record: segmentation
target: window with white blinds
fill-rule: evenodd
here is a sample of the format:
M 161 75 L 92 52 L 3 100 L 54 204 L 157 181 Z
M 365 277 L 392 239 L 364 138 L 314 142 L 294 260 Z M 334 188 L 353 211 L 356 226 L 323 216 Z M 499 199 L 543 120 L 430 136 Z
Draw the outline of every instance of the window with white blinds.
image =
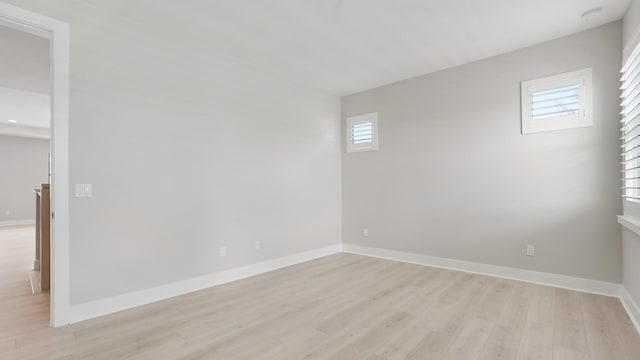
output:
M 364 123 L 356 124 L 352 125 L 351 130 L 351 138 L 352 144 L 356 145 L 360 144 L 371 143 L 373 140 L 373 122 L 366 122 Z
M 568 86 L 564 86 L 547 90 L 533 92 L 531 96 L 532 106 L 532 120 L 538 120 L 563 116 L 572 116 L 577 115 L 580 108 L 580 96 L 579 87 L 576 83 Z
M 640 89 L 640 47 L 635 49 L 622 68 L 621 87 L 622 92 L 621 95 L 622 118 L 621 122 L 622 142 L 621 151 L 623 170 L 622 168 L 623 197 L 630 201 L 640 202 Z
M 591 68 L 580 70 L 533 80 L 521 82 L 522 110 L 522 134 L 589 126 L 592 125 L 590 110 L 591 102 Z
M 347 118 L 346 125 L 347 152 L 365 151 L 378 150 L 378 113 L 371 113 L 358 116 Z

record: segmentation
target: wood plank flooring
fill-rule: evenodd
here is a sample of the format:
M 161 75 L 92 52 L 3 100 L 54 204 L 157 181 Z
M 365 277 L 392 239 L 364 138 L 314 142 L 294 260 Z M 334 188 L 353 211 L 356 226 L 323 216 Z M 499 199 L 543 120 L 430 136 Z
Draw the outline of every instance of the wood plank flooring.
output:
M 49 292 L 33 294 L 31 288 L 29 273 L 33 265 L 35 250 L 35 231 L 34 226 L 17 226 L 15 227 L 0 227 L 0 359 L 8 358 L 7 352 L 15 348 L 17 336 L 37 332 L 47 327 L 49 323 Z
M 48 329 L 48 294 L 31 295 L 27 274 L 31 263 L 32 227 L 0 228 L 0 359 L 55 359 L 59 360 L 96 359 L 352 359 L 375 360 L 416 359 L 587 359 L 595 360 L 640 359 L 640 338 L 617 299 L 508 280 L 346 254 L 335 255 L 243 280 L 58 329 Z

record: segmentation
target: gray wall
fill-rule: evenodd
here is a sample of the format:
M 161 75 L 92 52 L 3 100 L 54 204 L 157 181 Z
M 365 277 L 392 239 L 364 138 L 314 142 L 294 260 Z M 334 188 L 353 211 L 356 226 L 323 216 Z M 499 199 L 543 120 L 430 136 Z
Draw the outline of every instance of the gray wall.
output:
M 627 229 L 624 229 L 623 234 L 623 285 L 636 303 L 636 304 L 640 304 L 640 260 L 640 236 L 637 234 Z
M 49 140 L 44 140 L 4 136 L 0 135 L 0 222 L 8 222 L 24 220 L 33 220 L 35 216 L 35 209 L 33 188 L 38 187 L 42 184 L 48 182 L 48 164 Z
M 28 33 L 4 26 L 0 26 L 0 66 L 0 87 L 4 87 L 16 89 L 43 94 L 49 94 L 50 63 L 49 49 L 49 39 L 44 38 Z
M 340 99 L 302 89 L 266 76 L 220 52 L 213 37 L 227 34 L 205 34 L 188 22 L 174 22 L 170 14 L 161 13 L 166 7 L 78 1 L 56 3 L 33 0 L 11 0 L 15 5 L 60 19 L 71 24 L 70 183 L 93 183 L 93 198 L 71 198 L 70 240 L 71 302 L 75 304 L 130 292 L 339 243 L 341 239 L 340 174 Z M 227 257 L 218 257 L 219 246 L 227 246 Z M 254 241 L 261 240 L 263 249 L 255 251 Z
M 380 151 L 343 154 L 343 242 L 415 253 L 617 282 L 621 280 L 621 231 L 614 217 L 621 212 L 619 173 L 619 73 L 622 50 L 622 23 L 617 22 L 532 47 L 345 97 L 342 102 L 342 118 L 369 112 L 379 111 Z M 587 67 L 593 67 L 593 127 L 525 135 L 520 134 L 520 82 Z M 525 257 L 526 244 L 536 245 L 536 257 Z M 363 237 L 362 228 L 369 228 L 369 237 Z

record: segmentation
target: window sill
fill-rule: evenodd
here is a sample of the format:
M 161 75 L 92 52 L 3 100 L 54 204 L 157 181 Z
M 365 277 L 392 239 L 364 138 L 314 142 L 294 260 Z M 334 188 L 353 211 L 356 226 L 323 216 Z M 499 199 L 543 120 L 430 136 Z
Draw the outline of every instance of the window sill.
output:
M 618 223 L 622 225 L 629 230 L 640 236 L 640 219 L 634 218 L 632 218 L 628 216 L 623 215 L 619 215 L 617 216 L 618 220 Z

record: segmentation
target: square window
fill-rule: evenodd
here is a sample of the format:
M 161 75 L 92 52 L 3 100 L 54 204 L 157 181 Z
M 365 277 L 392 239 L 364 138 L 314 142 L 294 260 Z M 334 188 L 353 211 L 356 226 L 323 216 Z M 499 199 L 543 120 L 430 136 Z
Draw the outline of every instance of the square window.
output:
M 580 70 L 523 82 L 521 83 L 522 109 L 522 134 L 591 126 L 592 122 L 591 109 L 591 94 L 592 72 L 591 68 Z
M 371 113 L 348 118 L 347 117 L 346 126 L 347 152 L 369 151 L 378 150 L 378 113 Z

